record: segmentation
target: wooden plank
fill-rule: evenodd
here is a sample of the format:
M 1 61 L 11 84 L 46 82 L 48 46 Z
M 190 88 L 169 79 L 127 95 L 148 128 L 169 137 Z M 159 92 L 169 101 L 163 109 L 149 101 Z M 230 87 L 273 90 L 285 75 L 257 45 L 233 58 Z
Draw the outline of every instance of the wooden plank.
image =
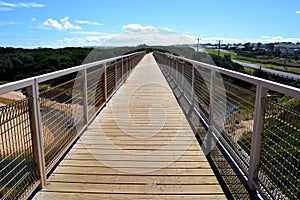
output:
M 145 166 L 140 168 L 135 166 L 129 167 L 128 168 L 124 167 L 116 168 L 119 166 L 117 165 L 113 167 L 115 168 L 108 168 L 110 167 L 103 168 L 96 166 L 87 167 L 73 166 L 61 166 L 61 165 L 56 168 L 55 173 L 72 174 L 86 174 L 101 175 L 105 175 L 128 174 L 128 171 L 132 171 L 137 173 L 135 174 L 145 174 L 144 172 L 146 170 L 155 170 L 148 173 L 145 173 L 148 175 L 158 175 L 175 176 L 196 175 L 194 176 L 201 175 L 214 175 L 213 171 L 210 169 L 174 169 L 164 168 L 156 170 L 156 169 L 157 168 L 152 168 Z M 119 171 L 122 170 L 122 169 L 127 171 Z
M 144 159 L 142 160 L 152 162 L 154 161 L 161 160 L 161 156 L 157 155 L 148 155 L 146 156 L 142 155 L 126 156 L 126 158 L 124 158 L 118 155 L 112 155 L 108 156 L 101 156 L 101 160 L 106 161 L 120 160 L 136 161 L 140 161 L 143 157 Z M 66 159 L 76 159 L 89 160 L 93 160 L 97 159 L 97 155 L 93 155 L 89 153 L 78 154 L 72 153 L 73 154 L 68 154 L 66 157 Z M 178 162 L 187 161 L 185 162 L 193 161 L 197 162 L 198 161 L 200 162 L 204 160 L 204 161 L 208 162 L 207 161 L 206 157 L 202 156 L 198 156 L 182 155 L 175 161 Z M 174 156 L 172 155 L 168 155 L 170 156 L 164 156 L 164 157 L 166 161 L 170 160 L 174 160 Z
M 193 194 L 175 195 L 155 195 L 133 194 L 103 194 L 87 193 L 83 192 L 77 193 L 71 192 L 73 193 L 67 192 L 49 192 L 43 191 L 36 195 L 35 199 L 50 200 L 56 200 L 60 199 L 69 200 L 80 200 L 87 199 L 91 200 L 108 199 L 129 200 L 140 200 L 142 199 L 147 200 L 145 199 L 152 200 L 154 199 L 159 200 L 163 199 L 166 200 L 190 199 L 209 200 L 221 200 L 226 199 L 223 194 L 198 195 Z
M 49 180 L 51 182 L 58 182 L 83 183 L 101 183 L 106 184 L 104 183 L 123 184 L 143 184 L 154 183 L 164 185 L 178 185 L 182 184 L 187 185 L 187 184 L 192 185 L 190 184 L 197 185 L 201 184 L 204 185 L 217 185 L 219 184 L 217 180 L 214 175 L 200 176 L 177 176 L 179 177 L 173 176 L 148 176 L 136 175 L 132 176 L 128 175 L 129 176 L 123 175 L 120 176 L 114 175 L 99 176 L 91 175 L 65 174 L 58 174 L 54 173 Z M 201 180 L 201 182 L 198 181 Z
M 56 191 L 62 192 L 67 191 L 71 192 L 102 193 L 113 193 L 130 194 L 134 193 L 135 194 L 142 194 L 146 195 L 153 194 L 188 194 L 186 193 L 193 194 L 222 194 L 223 192 L 219 185 L 160 185 L 153 183 L 149 183 L 148 185 L 130 184 L 103 184 L 87 183 L 83 184 L 64 182 L 63 183 L 59 182 L 49 182 L 46 187 L 44 191 Z
M 74 160 L 64 159 L 60 164 L 60 166 L 83 166 L 81 167 L 89 166 L 87 167 L 92 166 L 106 167 L 107 166 L 100 161 L 102 160 Z M 210 166 L 208 162 L 202 161 L 203 162 L 197 161 L 193 161 L 195 162 L 174 162 L 169 164 L 168 167 L 169 169 L 174 168 L 180 169 L 181 168 L 185 169 L 184 168 L 188 169 L 191 168 L 195 168 L 210 169 Z M 137 161 L 133 162 L 125 160 L 126 161 L 119 161 L 120 160 L 116 161 L 116 163 L 120 163 L 120 165 L 129 167 L 133 166 L 133 164 L 137 167 L 143 167 L 143 165 L 147 164 L 147 167 L 153 168 L 157 167 L 157 165 L 162 163 L 166 163 L 166 161 L 148 162 L 141 161 Z

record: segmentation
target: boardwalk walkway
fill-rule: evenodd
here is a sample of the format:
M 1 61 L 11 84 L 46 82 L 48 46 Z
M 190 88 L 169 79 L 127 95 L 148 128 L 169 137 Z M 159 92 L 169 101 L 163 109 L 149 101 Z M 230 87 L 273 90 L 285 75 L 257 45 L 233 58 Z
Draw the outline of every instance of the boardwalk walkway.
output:
M 35 195 L 34 199 L 225 199 L 225 196 L 206 158 L 201 151 L 192 131 L 181 110 L 174 96 L 151 54 L 147 54 L 133 72 L 125 83 L 120 88 L 59 165 L 49 178 L 45 188 Z

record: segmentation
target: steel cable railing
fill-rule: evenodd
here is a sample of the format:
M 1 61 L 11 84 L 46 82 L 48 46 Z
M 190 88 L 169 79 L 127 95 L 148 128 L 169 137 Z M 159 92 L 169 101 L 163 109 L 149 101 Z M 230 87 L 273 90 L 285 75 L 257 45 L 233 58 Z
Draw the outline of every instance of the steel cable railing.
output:
M 20 96 L 20 100 L 15 100 L 0 107 L 0 199 L 10 199 L 27 198 L 38 187 L 43 187 L 46 183 L 47 175 L 59 161 L 64 154 L 74 142 L 82 133 L 109 99 L 126 79 L 132 70 L 144 56 L 146 52 L 140 52 L 108 59 L 71 68 L 3 85 L 0 86 L 0 94 L 6 94 L 15 93 Z M 38 86 L 47 81 L 57 82 L 60 83 L 45 90 L 40 90 Z
M 163 53 L 155 52 L 154 56 L 174 92 L 183 110 L 191 124 L 196 124 L 194 128 L 202 142 L 202 148 L 205 153 L 211 153 L 209 147 L 211 141 L 215 141 L 217 146 L 226 152 L 235 165 L 234 170 L 238 169 L 246 177 L 248 186 L 251 190 L 257 190 L 264 198 L 277 199 L 300 199 L 300 181 L 300 124 L 299 115 L 300 89 L 265 80 L 181 57 Z M 285 105 L 281 105 L 278 100 L 278 96 L 289 99 Z M 199 119 L 206 130 L 200 127 L 195 121 L 195 115 Z M 224 159 L 219 158 L 221 154 L 217 154 L 215 160 L 223 165 Z

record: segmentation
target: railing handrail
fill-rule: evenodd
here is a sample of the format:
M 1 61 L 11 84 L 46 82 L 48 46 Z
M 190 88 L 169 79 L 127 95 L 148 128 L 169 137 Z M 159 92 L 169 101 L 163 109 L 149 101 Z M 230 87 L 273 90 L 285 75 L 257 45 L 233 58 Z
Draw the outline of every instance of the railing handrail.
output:
M 25 87 L 30 86 L 34 80 L 38 83 L 39 83 L 52 79 L 56 78 L 75 72 L 92 67 L 106 63 L 111 61 L 120 59 L 128 57 L 134 55 L 142 53 L 140 52 L 135 52 L 137 53 L 133 53 L 126 55 L 119 56 L 102 60 L 84 64 L 56 71 L 47 73 L 45 74 L 39 75 L 24 79 L 0 85 L 0 95 L 11 91 L 18 90 Z
M 188 62 L 195 65 L 199 65 L 207 69 L 216 71 L 223 74 L 228 75 L 230 76 L 256 85 L 261 84 L 262 87 L 265 87 L 271 90 L 275 91 L 279 91 L 287 95 L 289 95 L 296 98 L 300 98 L 300 88 L 297 88 L 292 86 L 286 85 L 272 81 L 264 79 L 250 75 L 228 69 L 205 63 L 193 60 L 187 58 L 166 53 L 160 53 L 167 56 L 187 61 Z

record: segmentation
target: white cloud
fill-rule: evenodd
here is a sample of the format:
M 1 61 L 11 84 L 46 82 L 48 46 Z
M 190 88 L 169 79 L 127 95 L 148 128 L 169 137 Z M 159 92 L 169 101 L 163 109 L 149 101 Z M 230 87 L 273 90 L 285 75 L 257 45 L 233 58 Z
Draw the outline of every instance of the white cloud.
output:
M 69 17 L 66 16 L 65 18 L 61 19 L 62 24 L 65 30 L 66 29 L 72 29 L 79 30 L 82 28 L 80 26 L 76 25 L 75 26 L 69 22 Z
M 170 32 L 175 32 L 175 31 L 167 27 L 163 27 L 162 29 L 167 31 Z
M 55 47 L 76 46 L 136 46 L 141 44 L 154 45 L 163 45 L 186 44 L 190 44 L 195 42 L 192 39 L 176 32 L 166 27 L 162 28 L 157 28 L 153 26 L 143 26 L 139 24 L 130 24 L 122 26 L 123 32 L 119 34 L 114 34 L 98 32 L 80 31 L 74 31 L 70 34 L 79 35 L 79 37 L 68 37 L 61 40 L 56 41 L 50 44 L 45 44 L 41 46 Z M 81 34 L 84 37 L 80 37 Z
M 300 14 L 300 10 L 299 10 L 294 13 L 299 14 Z
M 31 18 L 31 22 L 32 22 L 36 21 L 36 18 Z
M 46 6 L 42 4 L 36 3 L 32 2 L 34 3 L 28 3 L 27 6 L 34 8 L 39 8 L 46 7 Z
M 300 41 L 300 38 L 292 37 L 288 37 L 286 38 L 282 36 L 262 36 L 258 39 L 252 39 L 248 41 L 255 42 L 267 43 L 282 42 L 291 42 L 296 43 Z
M 86 35 L 107 35 L 107 33 L 100 32 L 94 31 L 73 31 L 75 32 L 71 32 L 71 34 Z
M 24 2 L 18 3 L 13 3 L 2 1 L 0 1 L 0 11 L 7 11 L 14 10 L 16 8 L 40 8 L 45 7 L 45 5 L 37 3 L 32 2 L 28 3 L 22 3 Z
M 48 28 L 53 29 L 62 30 L 63 28 L 62 24 L 61 24 L 57 21 L 53 19 L 49 18 L 47 20 L 42 23 L 42 27 L 44 28 Z
M 96 22 L 85 20 L 75 20 L 75 23 L 80 24 L 84 24 L 98 26 L 102 26 L 103 24 Z
M 272 37 L 268 36 L 262 36 L 259 38 L 264 39 L 270 39 Z
M 157 32 L 157 28 L 156 28 L 152 26 L 143 26 L 139 24 L 129 24 L 125 25 L 122 25 L 122 29 L 123 28 L 125 32 L 130 32 L 145 33 L 150 33 Z
M 0 6 L 9 7 L 17 7 L 17 4 L 7 2 L 1 1 L 0 2 Z
M 42 46 L 51 47 L 51 48 L 68 47 L 74 47 L 93 46 L 100 46 L 107 40 L 115 36 L 116 35 L 105 34 L 107 35 L 97 36 L 88 36 L 81 38 L 65 38 L 62 40 L 60 40 L 50 43 L 45 44 L 47 43 L 42 44 Z
M 152 26 L 144 26 L 140 24 L 128 24 L 122 26 L 124 32 L 120 34 L 119 34 L 107 41 L 102 45 L 107 46 L 134 46 L 142 44 L 153 45 L 166 45 L 185 44 L 189 44 L 194 43 L 192 39 L 187 37 L 184 35 L 176 33 L 176 32 L 169 28 L 163 27 L 165 28 L 159 28 Z
M 42 23 L 42 27 L 41 28 L 51 29 L 62 30 L 72 29 L 76 30 L 80 30 L 81 28 L 81 27 L 77 25 L 73 25 L 70 21 L 69 23 L 69 17 L 65 16 L 67 17 L 60 19 L 61 23 L 56 20 L 52 19 L 53 18 L 48 18 L 47 20 Z

